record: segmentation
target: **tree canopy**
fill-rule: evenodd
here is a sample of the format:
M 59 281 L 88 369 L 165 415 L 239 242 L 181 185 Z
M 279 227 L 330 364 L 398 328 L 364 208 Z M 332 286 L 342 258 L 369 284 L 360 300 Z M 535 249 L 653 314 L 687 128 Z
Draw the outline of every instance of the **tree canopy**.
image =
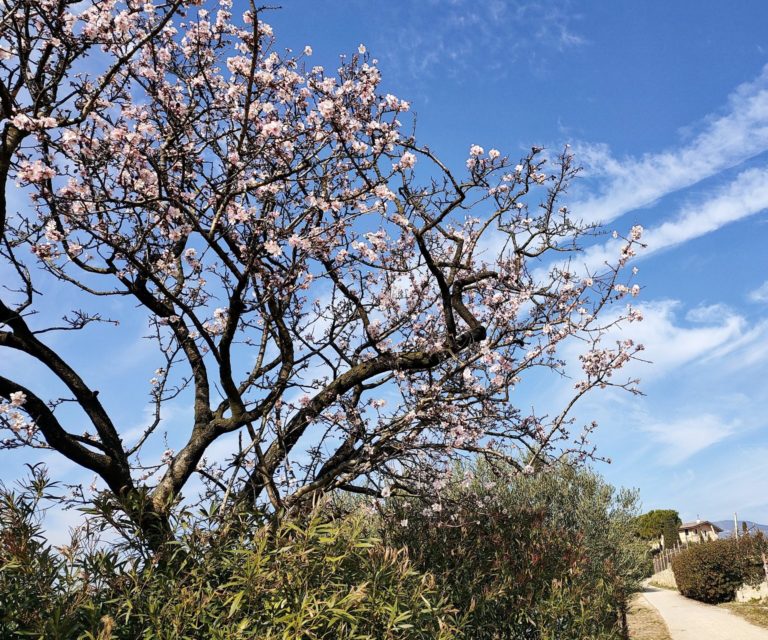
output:
M 603 337 L 619 320 L 641 318 L 630 305 L 621 313 L 604 314 L 605 306 L 640 290 L 623 270 L 643 229 L 632 227 L 615 262 L 591 273 L 577 267 L 581 240 L 595 230 L 572 215 L 561 199 L 579 169 L 567 149 L 555 156 L 536 146 L 519 161 L 493 148 L 472 145 L 460 170 L 448 166 L 416 139 L 408 102 L 382 91 L 376 61 L 362 48 L 333 71 L 311 63 L 311 47 L 298 54 L 278 48 L 274 33 L 255 6 L 235 17 L 230 2 L 22 0 L 4 6 L 0 32 L 0 222 L 3 289 L 0 293 L 0 347 L 36 364 L 64 393 L 49 396 L 42 385 L 25 384 L 0 363 L 0 428 L 6 433 L 1 447 L 53 449 L 103 480 L 112 499 L 145 534 L 167 531 L 169 513 L 194 473 L 223 497 L 284 511 L 324 491 L 339 489 L 368 493 L 424 491 L 424 469 L 439 473 L 457 454 L 506 459 L 522 471 L 521 454 L 537 460 L 565 455 L 590 456 L 590 423 L 571 434 L 573 403 L 594 388 L 635 385 L 612 375 L 642 349 L 628 338 L 605 345 Z M 147 396 L 136 398 L 136 419 L 145 421 L 139 437 L 128 440 L 124 424 L 99 397 L 98 382 L 79 373 L 81 362 L 63 355 L 54 338 L 62 332 L 87 347 L 88 333 L 96 323 L 112 323 L 115 340 L 125 339 L 120 320 L 143 315 L 157 363 L 147 374 Z M 556 413 L 540 414 L 515 395 L 519 381 L 534 370 L 567 371 L 560 350 L 568 342 L 580 347 L 573 393 Z M 185 400 L 192 409 L 186 425 L 172 424 L 175 446 L 153 455 L 167 433 L 167 406 Z M 38 311 L 42 294 L 55 290 L 72 303 L 58 318 Z M 223 459 L 205 457 L 212 444 L 234 433 L 239 437 L 235 452 Z M 15 185 L 31 204 L 10 207 L 6 192 Z
M 636 527 L 638 535 L 645 540 L 658 540 L 663 533 L 665 524 L 671 520 L 677 528 L 682 522 L 677 511 L 670 509 L 656 509 L 648 512 L 637 517 L 636 522 Z

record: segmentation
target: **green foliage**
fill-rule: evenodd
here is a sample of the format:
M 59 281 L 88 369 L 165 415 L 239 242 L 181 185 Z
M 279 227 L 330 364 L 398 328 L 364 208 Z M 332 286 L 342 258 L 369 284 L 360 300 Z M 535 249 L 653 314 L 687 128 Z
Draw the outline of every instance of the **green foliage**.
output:
M 729 539 L 709 541 L 691 546 L 674 557 L 672 561 L 672 567 L 679 590 L 685 596 L 704 602 L 715 604 L 733 600 L 736 592 L 743 584 L 758 584 L 765 579 L 762 562 L 761 554 L 768 551 L 768 544 L 762 534 L 751 536 L 744 536 L 738 539 Z
M 737 545 L 733 539 L 709 541 L 692 545 L 674 557 L 672 561 L 672 567 L 680 594 L 700 601 L 713 604 L 734 600 L 736 590 L 743 584 L 743 571 Z
M 664 543 L 664 549 L 671 549 L 678 545 L 680 541 L 678 529 L 679 525 L 677 519 L 670 518 L 664 523 L 662 532 Z
M 742 535 L 736 542 L 739 554 L 743 580 L 745 584 L 756 586 L 765 581 L 766 577 L 762 559 L 762 554 L 768 555 L 768 541 L 762 532 L 759 531 L 751 535 Z
M 344 504 L 346 511 L 324 505 L 304 515 L 272 521 L 256 514 L 221 510 L 215 505 L 198 513 L 181 510 L 175 519 L 176 540 L 162 555 L 147 559 L 135 545 L 105 547 L 96 543 L 98 527 L 86 529 L 68 545 L 55 551 L 41 536 L 40 506 L 51 487 L 38 469 L 22 492 L 0 491 L 0 636 L 71 640 L 298 639 L 382 640 L 431 639 L 618 640 L 629 594 L 638 588 L 645 545 L 633 535 L 636 495 L 615 491 L 594 474 L 561 465 L 529 477 L 499 472 L 482 465 L 470 474 L 458 472 L 441 492 L 441 511 L 405 498 L 390 498 L 378 513 L 362 502 Z
M 659 539 L 663 532 L 665 524 L 670 520 L 674 521 L 678 527 L 682 522 L 677 511 L 669 509 L 657 509 L 648 512 L 637 517 L 635 522 L 637 533 L 642 539 L 651 541 Z
M 197 522 L 189 521 L 164 562 L 144 562 L 141 557 L 90 548 L 80 544 L 69 545 L 63 555 L 55 553 L 40 536 L 39 501 L 47 484 L 41 476 L 36 488 L 27 487 L 20 495 L 3 489 L 0 514 L 0 637 L 103 640 L 250 639 L 425 639 L 457 637 L 453 610 L 437 591 L 433 577 L 415 571 L 403 550 L 392 549 L 367 533 L 362 512 L 333 520 L 316 511 L 300 519 L 286 519 L 274 527 L 264 526 L 257 518 L 236 513 L 223 520 L 213 509 Z
M 480 466 L 471 470 L 457 470 L 434 506 L 411 499 L 390 500 L 385 515 L 388 541 L 394 546 L 406 546 L 419 569 L 434 574 L 447 595 L 462 613 L 467 636 L 474 639 L 511 638 L 542 639 L 618 638 L 628 598 L 638 588 L 645 571 L 646 546 L 635 538 L 636 495 L 628 492 L 617 493 L 593 472 L 562 464 L 529 477 Z
M 451 627 L 451 610 L 436 592 L 432 577 L 415 572 L 404 552 L 391 549 L 365 533 L 361 513 L 328 522 L 319 511 L 300 521 L 285 520 L 274 530 L 261 526 L 253 535 L 246 526 L 238 532 L 216 537 L 213 544 L 193 549 L 173 571 L 150 569 L 137 576 L 114 614 L 121 626 L 128 626 L 147 640 L 195 637 L 202 632 L 205 638 L 341 638 L 348 639 L 389 638 L 448 638 Z
M 81 579 L 81 571 L 86 567 L 78 563 L 69 563 L 46 544 L 42 534 L 41 520 L 43 515 L 41 505 L 54 485 L 49 482 L 44 469 L 40 466 L 31 466 L 29 479 L 22 493 L 13 493 L 0 484 L 0 638 L 20 637 L 25 631 L 35 630 L 34 636 L 53 640 L 75 638 L 78 630 L 88 624 L 90 592 Z

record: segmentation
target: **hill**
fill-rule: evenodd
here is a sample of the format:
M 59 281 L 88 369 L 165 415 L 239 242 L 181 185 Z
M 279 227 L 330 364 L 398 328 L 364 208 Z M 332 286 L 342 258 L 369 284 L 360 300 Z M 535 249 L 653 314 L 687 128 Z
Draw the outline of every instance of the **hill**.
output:
M 733 519 L 727 520 L 711 521 L 723 530 L 719 535 L 720 538 L 725 538 L 733 536 Z M 740 519 L 738 522 L 739 532 L 740 534 L 742 530 L 742 522 L 746 522 L 749 531 L 752 532 L 761 531 L 768 536 L 768 525 L 756 523 L 752 521 Z

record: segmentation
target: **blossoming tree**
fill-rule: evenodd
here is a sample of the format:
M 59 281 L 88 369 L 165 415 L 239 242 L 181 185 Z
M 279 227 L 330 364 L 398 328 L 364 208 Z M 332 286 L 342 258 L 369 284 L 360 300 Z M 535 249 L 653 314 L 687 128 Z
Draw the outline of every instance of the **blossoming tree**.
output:
M 577 222 L 560 200 L 577 170 L 568 152 L 549 159 L 536 147 L 519 162 L 474 144 L 460 172 L 448 167 L 408 131 L 408 103 L 379 91 L 380 71 L 363 47 L 333 73 L 311 63 L 311 47 L 298 54 L 277 49 L 272 31 L 255 6 L 235 18 L 228 0 L 206 8 L 183 0 L 20 0 L 4 3 L 0 34 L 0 216 L 3 289 L 0 293 L 0 351 L 20 352 L 63 384 L 80 413 L 61 413 L 62 403 L 18 382 L 0 361 L 0 421 L 4 448 L 50 448 L 97 474 L 132 520 L 147 533 L 163 523 L 192 475 L 198 473 L 232 499 L 289 508 L 322 491 L 344 489 L 377 495 L 391 491 L 418 491 L 414 478 L 462 453 L 512 460 L 590 451 L 585 435 L 569 434 L 573 402 L 595 387 L 633 385 L 611 375 L 637 352 L 631 341 L 603 345 L 601 339 L 617 318 L 601 321 L 605 304 L 638 291 L 620 277 L 641 231 L 633 228 L 615 265 L 577 276 L 579 239 L 591 230 Z M 53 331 L 82 330 L 101 320 L 99 305 L 109 296 L 130 298 L 146 317 L 160 362 L 149 387 L 154 417 L 130 446 L 93 385 L 47 341 Z M 581 342 L 583 372 L 562 412 L 545 418 L 524 410 L 514 393 L 521 376 L 535 368 L 563 370 L 558 349 L 566 341 Z M 137 470 L 140 454 L 160 431 L 165 404 L 187 399 L 194 409 L 189 425 L 173 425 L 185 444 Z M 62 322 L 35 314 L 40 287 L 71 288 L 91 311 L 71 310 Z M 235 455 L 225 460 L 206 460 L 211 443 L 232 434 L 241 435 Z M 9 210 L 5 195 L 15 185 L 29 195 L 32 203 Z

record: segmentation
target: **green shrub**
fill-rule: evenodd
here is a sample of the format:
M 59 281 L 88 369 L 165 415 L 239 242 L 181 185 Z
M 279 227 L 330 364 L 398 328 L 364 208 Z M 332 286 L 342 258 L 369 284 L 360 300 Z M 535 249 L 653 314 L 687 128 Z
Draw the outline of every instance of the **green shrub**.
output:
M 253 638 L 337 638 L 341 639 L 396 638 L 450 638 L 453 627 L 451 609 L 436 591 L 433 577 L 415 572 L 403 551 L 392 549 L 366 534 L 362 514 L 354 514 L 339 520 L 327 521 L 320 512 L 299 521 L 285 521 L 274 531 L 262 526 L 254 534 L 243 531 L 222 544 L 209 545 L 197 558 L 187 555 L 173 571 L 152 569 L 134 577 L 132 588 L 121 595 L 114 616 L 119 625 L 134 628 L 138 638 L 167 640 L 201 636 L 214 639 Z
M 708 603 L 719 603 L 733 600 L 736 592 L 743 584 L 755 586 L 765 580 L 762 554 L 768 554 L 768 542 L 760 531 L 755 535 L 743 535 L 738 539 L 728 539 L 704 542 L 691 546 L 674 557 L 672 561 L 672 567 L 679 590 L 685 596 Z
M 92 594 L 87 583 L 82 580 L 82 564 L 71 562 L 55 551 L 44 540 L 41 523 L 43 513 L 40 507 L 52 486 L 41 466 L 32 466 L 30 480 L 20 493 L 9 491 L 0 483 L 0 638 L 22 637 L 31 632 L 32 637 L 67 640 L 77 637 L 78 632 L 99 619 L 90 619 Z
M 743 535 L 738 538 L 737 544 L 741 558 L 744 583 L 752 586 L 756 586 L 765 581 L 766 577 L 763 561 L 763 554 L 768 555 L 768 541 L 762 532 L 759 531 L 753 534 Z
M 738 543 L 734 540 L 728 539 L 703 542 L 692 545 L 672 558 L 672 568 L 679 591 L 684 596 L 707 603 L 716 604 L 733 600 L 737 590 L 744 582 L 745 574 L 744 557 Z
M 428 639 L 614 640 L 621 637 L 622 612 L 642 573 L 644 544 L 632 546 L 636 496 L 616 492 L 593 473 L 562 465 L 529 477 L 493 471 L 481 464 L 471 474 L 457 473 L 442 491 L 438 511 L 413 499 L 393 498 L 380 504 L 379 516 L 360 503 L 345 502 L 343 510 L 322 505 L 310 513 L 277 521 L 253 513 L 183 510 L 175 516 L 176 541 L 161 557 L 146 558 L 136 546 L 100 546 L 91 527 L 69 545 L 54 551 L 40 533 L 40 506 L 48 487 L 44 474 L 36 471 L 30 484 L 20 493 L 0 489 L 0 636 L 71 640 L 294 639 Z
M 564 464 L 526 476 L 484 466 L 454 472 L 434 506 L 414 499 L 390 499 L 385 511 L 386 539 L 394 546 L 405 546 L 419 569 L 434 575 L 453 603 L 462 611 L 467 637 L 478 640 L 500 638 L 552 639 L 619 638 L 629 595 L 638 589 L 646 568 L 646 544 L 637 541 L 634 530 L 636 495 L 625 492 L 617 493 L 594 473 Z
M 270 639 L 445 639 L 457 637 L 454 610 L 437 590 L 434 577 L 415 571 L 404 551 L 390 548 L 368 533 L 362 512 L 331 520 L 319 509 L 300 519 L 285 519 L 275 527 L 264 526 L 258 517 L 236 513 L 224 519 L 213 511 L 198 521 L 186 520 L 176 545 L 162 564 L 115 550 L 93 548 L 94 540 L 88 537 L 58 553 L 41 537 L 39 505 L 47 483 L 41 475 L 22 493 L 0 490 L 0 636 L 71 640 L 79 638 L 92 640 Z

